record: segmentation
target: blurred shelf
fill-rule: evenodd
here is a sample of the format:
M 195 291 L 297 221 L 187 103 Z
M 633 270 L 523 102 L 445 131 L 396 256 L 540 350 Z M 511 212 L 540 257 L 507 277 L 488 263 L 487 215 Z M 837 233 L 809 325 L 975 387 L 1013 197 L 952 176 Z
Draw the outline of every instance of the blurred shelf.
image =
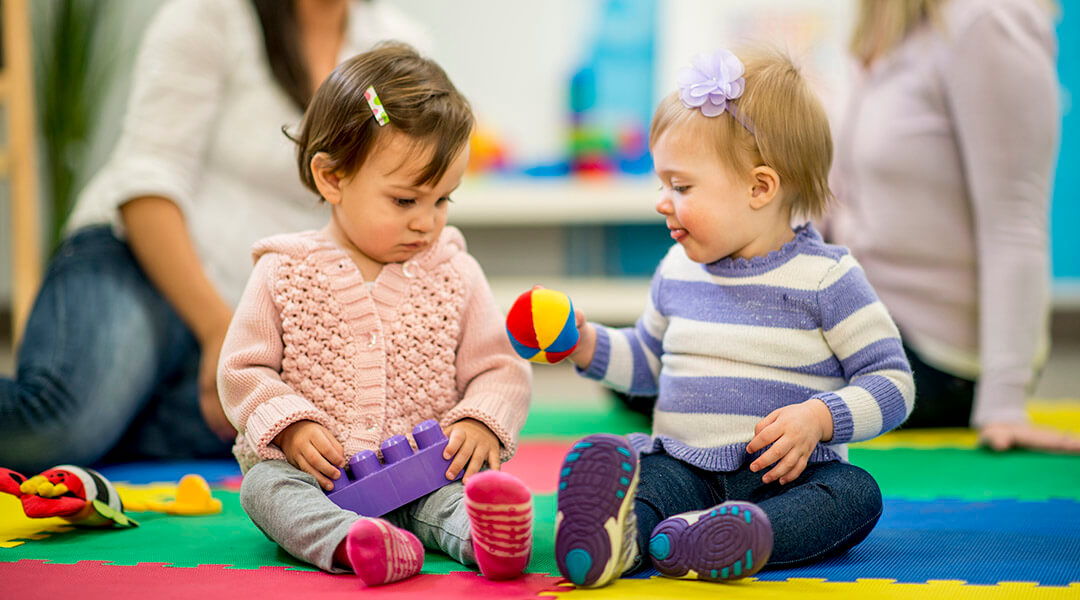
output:
M 449 219 L 450 224 L 461 226 L 523 226 L 660 222 L 662 218 L 655 211 L 658 183 L 654 177 L 564 178 L 490 177 L 465 177 L 455 196 Z
M 1052 307 L 1057 310 L 1080 311 L 1080 278 L 1059 278 L 1052 281 Z
M 613 325 L 628 325 L 635 322 L 645 307 L 651 279 L 645 278 L 598 277 L 567 277 L 515 276 L 511 277 L 491 277 L 490 282 L 497 304 L 505 314 L 518 296 L 538 284 L 568 294 L 576 309 L 580 309 L 588 320 Z

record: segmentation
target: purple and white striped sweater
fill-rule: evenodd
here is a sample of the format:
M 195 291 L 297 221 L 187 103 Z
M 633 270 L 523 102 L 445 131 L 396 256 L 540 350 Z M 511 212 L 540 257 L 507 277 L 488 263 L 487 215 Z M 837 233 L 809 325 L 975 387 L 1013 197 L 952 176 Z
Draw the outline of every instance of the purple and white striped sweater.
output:
M 828 445 L 819 444 L 810 457 L 810 463 L 847 458 L 846 443 L 872 438 L 901 424 L 913 407 L 914 383 L 896 326 L 846 248 L 826 244 L 811 224 L 797 228 L 795 239 L 765 257 L 727 258 L 705 265 L 691 261 L 679 244 L 672 247 L 654 274 L 647 307 L 634 328 L 614 329 L 597 325 L 598 339 L 593 361 L 583 374 L 632 395 L 657 395 L 652 438 L 641 433 L 629 436 L 642 453 L 662 448 L 672 456 L 709 471 L 732 471 L 754 457 L 744 451 L 758 421 L 779 407 L 819 397 L 833 415 L 834 435 Z

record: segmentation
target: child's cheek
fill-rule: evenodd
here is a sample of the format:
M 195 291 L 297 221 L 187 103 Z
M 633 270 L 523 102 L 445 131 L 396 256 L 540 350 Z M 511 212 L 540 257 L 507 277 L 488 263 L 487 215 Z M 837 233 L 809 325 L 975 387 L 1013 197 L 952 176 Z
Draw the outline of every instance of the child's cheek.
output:
M 693 209 L 692 204 L 685 200 L 675 205 L 675 214 L 680 226 L 692 234 L 696 228 L 698 219 L 696 213 Z

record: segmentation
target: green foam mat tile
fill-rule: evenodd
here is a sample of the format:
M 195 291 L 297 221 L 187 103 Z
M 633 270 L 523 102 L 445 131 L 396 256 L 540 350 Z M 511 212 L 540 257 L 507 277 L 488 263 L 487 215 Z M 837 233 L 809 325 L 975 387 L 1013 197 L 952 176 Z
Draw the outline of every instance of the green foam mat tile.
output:
M 850 462 L 870 472 L 878 482 L 884 496 L 917 500 L 947 498 L 977 501 L 996 499 L 1031 500 L 1066 499 L 1080 499 L 1080 458 L 1074 456 L 1047 454 L 1025 451 L 994 452 L 986 449 L 919 449 L 897 448 L 885 450 L 856 448 L 850 450 Z

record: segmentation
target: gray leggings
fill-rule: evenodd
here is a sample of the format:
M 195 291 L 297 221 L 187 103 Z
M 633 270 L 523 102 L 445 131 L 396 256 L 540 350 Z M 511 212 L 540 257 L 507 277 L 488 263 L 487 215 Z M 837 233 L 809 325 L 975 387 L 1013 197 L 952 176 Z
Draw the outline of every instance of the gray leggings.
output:
M 333 552 L 345 537 L 350 526 L 360 517 L 354 512 L 339 508 L 327 498 L 314 477 L 280 460 L 268 460 L 256 464 L 244 475 L 240 492 L 241 505 L 257 527 L 290 554 L 329 572 L 345 572 L 333 564 Z M 396 526 L 414 533 L 426 548 L 439 550 L 466 566 L 476 566 L 476 560 L 471 541 L 471 530 L 464 502 L 464 487 L 460 479 L 382 517 Z

